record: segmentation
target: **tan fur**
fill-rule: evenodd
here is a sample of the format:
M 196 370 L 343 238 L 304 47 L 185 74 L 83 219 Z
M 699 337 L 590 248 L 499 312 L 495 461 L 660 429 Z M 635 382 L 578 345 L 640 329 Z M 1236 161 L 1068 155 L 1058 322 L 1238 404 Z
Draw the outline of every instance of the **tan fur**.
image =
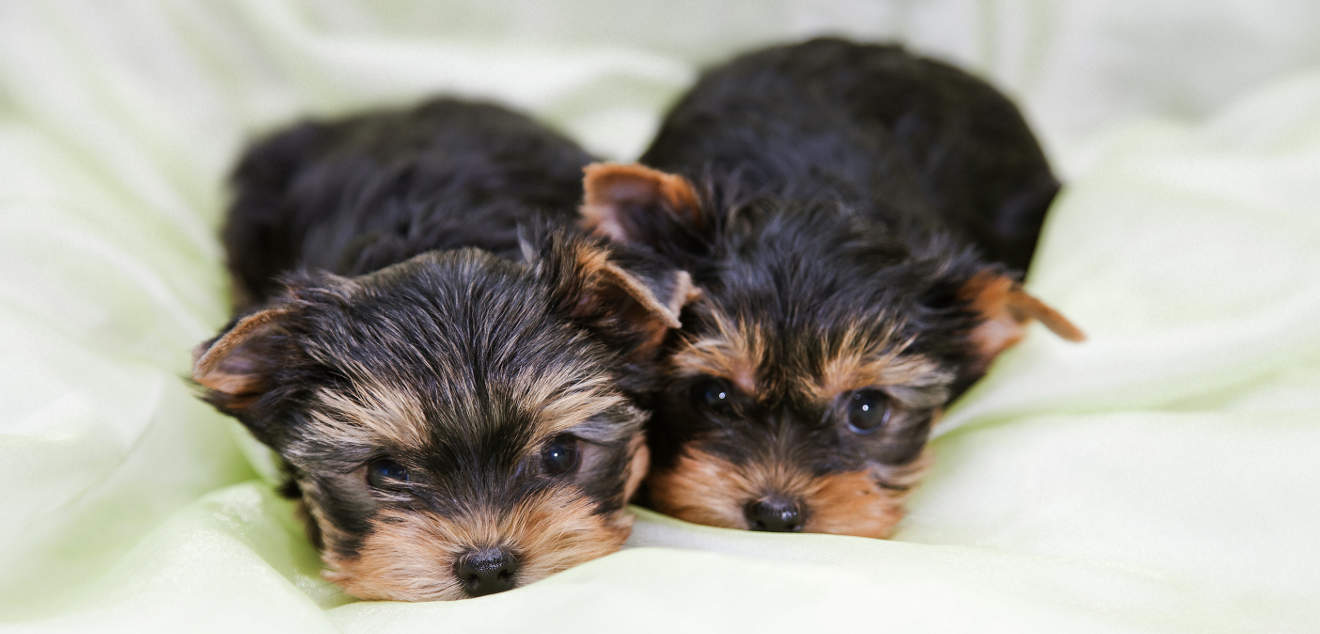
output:
M 643 433 L 637 433 L 630 443 L 630 452 L 631 456 L 625 482 L 623 499 L 625 503 L 631 500 L 648 472 L 650 464 L 650 453 Z
M 757 370 L 763 361 L 765 353 L 765 340 L 757 331 L 742 323 L 736 323 L 717 313 L 712 317 L 717 331 L 715 335 L 685 342 L 671 358 L 673 369 L 679 374 L 688 376 L 707 375 L 726 379 L 735 385 L 747 395 L 755 395 L 758 389 Z
M 827 475 L 816 479 L 810 492 L 805 498 L 810 509 L 804 531 L 837 534 L 887 539 L 904 514 L 904 503 L 910 486 L 915 483 L 924 469 L 927 460 L 919 459 L 915 463 L 900 470 L 892 470 L 884 476 L 891 489 L 878 485 L 875 472 L 866 470 Z
M 323 557 L 328 569 L 325 576 L 359 598 L 415 601 L 457 599 L 466 597 L 453 570 L 455 559 L 471 549 L 501 546 L 515 552 L 521 561 L 516 583 L 520 586 L 617 550 L 629 535 L 634 517 L 624 510 L 605 516 L 596 515 L 590 501 L 570 489 L 555 489 L 528 499 L 507 513 L 485 510 L 465 517 L 448 518 L 427 512 L 384 511 L 376 520 L 354 558 L 339 557 L 328 541 Z
M 611 261 L 608 250 L 584 246 L 576 252 L 577 265 L 589 282 L 591 291 L 583 296 L 578 310 L 585 316 L 600 312 L 602 304 L 615 306 L 614 316 L 630 321 L 638 331 L 648 336 L 633 353 L 648 355 L 658 347 L 669 329 L 681 328 L 679 317 L 683 306 L 699 297 L 701 292 L 692 285 L 691 276 L 685 271 L 676 271 L 672 294 L 662 299 L 648 286 L 629 272 Z M 619 305 L 614 297 L 620 293 L 632 301 L 633 306 Z
M 333 438 L 340 442 L 363 445 L 383 443 L 406 449 L 423 450 L 430 430 L 419 396 L 404 382 L 381 380 L 362 369 L 346 367 L 345 371 L 352 377 L 352 387 L 348 393 L 325 389 L 316 393 L 321 406 L 313 410 L 310 417 L 311 429 L 322 438 Z M 537 421 L 532 448 L 556 435 L 571 430 L 606 410 L 622 406 L 631 407 L 606 374 L 586 375 L 579 368 L 561 367 L 542 372 L 535 366 L 529 366 L 508 385 L 502 386 L 514 401 L 522 404 Z
M 570 430 L 604 411 L 628 404 L 626 398 L 615 388 L 609 376 L 604 374 L 584 375 L 576 368 L 561 367 L 540 372 L 531 368 L 519 374 L 510 387 L 512 400 L 524 405 L 526 411 L 533 415 L 536 419 L 534 444 Z
M 1039 299 L 1027 293 L 1020 287 L 1015 287 L 1014 291 L 1009 295 L 1008 302 L 1011 311 L 1016 314 L 1038 320 L 1056 335 L 1066 340 L 1074 342 L 1080 342 L 1086 339 L 1085 334 L 1065 316 Z
M 329 521 L 324 512 L 315 502 L 321 494 L 320 489 L 313 480 L 303 479 L 297 479 L 298 488 L 302 495 L 300 501 L 300 507 L 308 522 L 314 524 L 324 543 L 333 543 L 342 540 L 343 536 L 339 530 Z
M 606 267 L 611 265 L 609 258 L 609 251 L 603 248 L 584 245 L 580 245 L 574 252 L 574 258 L 579 268 L 588 275 L 593 275 Z
M 672 468 L 652 473 L 647 481 L 652 502 L 659 511 L 690 522 L 729 528 L 748 529 L 744 508 L 749 502 L 774 494 L 804 500 L 807 520 L 804 531 L 884 538 L 891 534 L 894 526 L 902 517 L 907 488 L 917 480 L 927 461 L 920 459 L 909 465 L 897 468 L 874 467 L 868 470 L 815 477 L 782 461 L 770 459 L 739 466 L 701 450 L 687 450 Z M 882 477 L 891 488 L 881 487 L 876 477 Z
M 1017 283 L 1010 278 L 986 272 L 975 276 L 964 285 L 960 292 L 961 296 L 970 303 L 972 309 L 984 316 L 984 321 L 971 332 L 970 339 L 984 365 L 988 365 L 996 356 L 1019 341 L 1024 334 L 1024 326 L 1034 319 L 1038 320 L 1055 334 L 1068 341 L 1079 342 L 1085 339 L 1084 333 L 1059 312 L 1028 293 Z
M 309 430 L 324 438 L 332 438 L 344 443 L 362 445 L 384 442 L 394 446 L 416 450 L 424 447 L 426 440 L 426 419 L 417 396 L 404 385 L 389 385 L 369 379 L 359 378 L 354 380 L 352 392 L 348 394 L 328 389 L 321 389 L 317 394 L 321 407 L 312 410 L 309 420 Z
M 844 335 L 835 347 L 832 355 L 822 366 L 820 375 L 816 381 L 804 386 L 804 391 L 820 403 L 827 403 L 844 393 L 854 390 L 892 386 L 917 389 L 946 384 L 950 377 L 936 362 L 924 356 L 903 354 L 912 342 L 908 340 L 893 344 L 884 340 L 869 345 L 858 332 L 851 331 Z
M 608 263 L 597 272 L 609 280 L 635 300 L 640 306 L 653 316 L 658 317 L 663 324 L 669 328 L 681 328 L 681 323 L 678 318 L 678 310 L 672 307 L 672 300 L 668 303 L 661 301 L 651 290 L 630 274 L 613 263 Z M 686 286 L 691 287 L 690 276 L 685 272 L 680 271 L 680 275 L 686 280 Z M 679 295 L 687 295 L 686 290 Z
M 222 336 L 208 347 L 203 344 L 194 349 L 194 362 L 192 377 L 199 384 L 209 389 L 235 397 L 254 396 L 264 388 L 262 384 L 264 376 L 239 368 L 227 367 L 225 362 L 233 351 L 251 338 L 275 326 L 278 320 L 289 313 L 289 309 L 271 308 L 252 314 L 240 320 Z
M 629 241 L 617 216 L 621 206 L 628 204 L 653 204 L 666 206 L 675 213 L 685 216 L 684 220 L 691 222 L 699 221 L 699 202 L 694 188 L 685 178 L 635 164 L 627 165 L 621 164 L 595 163 L 584 167 L 584 201 L 580 212 L 586 229 L 598 235 L 622 242 Z
M 703 293 L 702 289 L 694 285 L 691 276 L 687 271 L 679 270 L 676 274 L 677 278 L 673 295 L 670 299 L 669 308 L 675 315 L 679 315 L 684 307 L 702 297 Z
M 651 502 L 659 512 L 695 523 L 730 528 L 748 528 L 743 511 L 745 504 L 754 497 L 761 495 L 760 483 L 748 479 L 737 466 L 714 455 L 698 450 L 689 450 L 682 454 L 675 465 L 668 469 L 652 472 L 647 481 Z

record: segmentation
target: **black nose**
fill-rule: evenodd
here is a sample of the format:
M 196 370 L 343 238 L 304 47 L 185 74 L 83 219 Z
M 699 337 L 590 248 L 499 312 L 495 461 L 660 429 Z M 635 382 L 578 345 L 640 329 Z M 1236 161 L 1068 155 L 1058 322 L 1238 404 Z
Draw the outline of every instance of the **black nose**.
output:
M 509 590 L 516 585 L 515 579 L 519 563 L 517 557 L 504 548 L 495 547 L 471 551 L 459 557 L 455 564 L 455 572 L 465 591 L 473 597 Z
M 800 532 L 802 528 L 802 513 L 798 502 L 777 496 L 772 496 L 748 503 L 744 509 L 745 515 L 751 529 L 759 531 L 786 532 Z

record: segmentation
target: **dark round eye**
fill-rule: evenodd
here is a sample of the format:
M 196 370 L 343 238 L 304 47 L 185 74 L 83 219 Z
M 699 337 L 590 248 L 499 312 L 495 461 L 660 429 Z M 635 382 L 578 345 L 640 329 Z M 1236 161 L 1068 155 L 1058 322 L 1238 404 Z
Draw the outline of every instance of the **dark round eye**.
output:
M 850 428 L 856 433 L 863 434 L 872 432 L 882 426 L 889 420 L 891 413 L 887 397 L 880 390 L 867 389 L 854 392 L 849 399 L 847 409 L 847 421 Z
M 406 469 L 396 462 L 390 459 L 383 458 L 374 460 L 367 465 L 367 480 L 370 486 L 377 488 L 390 488 L 409 481 L 409 475 Z
M 543 468 L 547 474 L 558 476 L 572 473 L 576 471 L 580 462 L 580 456 L 577 438 L 566 434 L 553 438 L 543 449 L 541 455 Z
M 735 393 L 727 381 L 719 379 L 710 379 L 694 384 L 692 396 L 694 403 L 711 411 L 719 413 L 728 413 L 732 411 Z

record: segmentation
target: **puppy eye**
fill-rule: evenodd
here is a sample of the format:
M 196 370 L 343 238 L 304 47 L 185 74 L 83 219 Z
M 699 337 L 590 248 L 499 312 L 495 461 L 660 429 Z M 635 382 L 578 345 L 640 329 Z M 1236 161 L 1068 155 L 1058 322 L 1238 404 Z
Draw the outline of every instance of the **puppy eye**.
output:
M 367 469 L 367 480 L 369 485 L 378 489 L 396 487 L 400 484 L 409 482 L 409 475 L 407 470 L 395 461 L 388 459 L 377 459 L 369 463 Z
M 542 450 L 541 457 L 543 468 L 547 474 L 557 476 L 569 474 L 576 471 L 580 462 L 580 454 L 578 444 L 578 439 L 570 435 L 562 434 L 552 439 Z
M 727 381 L 720 379 L 709 379 L 698 383 L 693 386 L 692 398 L 697 405 L 713 412 L 727 414 L 732 412 L 735 393 L 732 387 Z
M 854 392 L 849 399 L 847 409 L 847 422 L 852 431 L 861 434 L 871 433 L 885 424 L 891 418 L 891 409 L 886 395 L 878 390 L 868 389 Z

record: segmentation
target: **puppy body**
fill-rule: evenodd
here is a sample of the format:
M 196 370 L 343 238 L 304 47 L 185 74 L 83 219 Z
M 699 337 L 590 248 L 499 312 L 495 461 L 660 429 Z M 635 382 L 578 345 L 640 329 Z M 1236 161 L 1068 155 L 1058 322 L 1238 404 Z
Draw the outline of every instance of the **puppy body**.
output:
M 539 214 L 554 224 L 570 224 L 581 193 L 581 170 L 593 158 L 573 142 L 522 115 L 494 105 L 441 98 L 408 109 L 375 111 L 335 120 L 301 122 L 257 142 L 244 155 L 233 174 L 235 197 L 222 236 L 228 259 L 242 296 L 259 303 L 281 288 L 279 275 L 297 268 L 326 270 L 346 276 L 368 273 L 427 251 L 474 247 L 511 259 L 520 259 L 517 229 Z
M 657 336 L 675 325 L 687 291 L 685 273 L 613 250 L 553 225 L 566 222 L 581 191 L 580 169 L 590 158 L 575 144 L 510 111 L 488 105 L 440 99 L 412 109 L 300 124 L 257 143 L 241 161 L 233 179 L 238 194 L 223 234 L 243 307 L 237 320 L 198 349 L 193 375 L 211 404 L 235 417 L 284 458 L 290 475 L 289 493 L 300 497 L 330 576 L 357 597 L 415 600 L 457 598 L 507 589 L 609 552 L 625 540 L 633 520 L 623 507 L 646 469 L 647 455 L 635 395 L 645 392 Z
M 584 222 L 598 233 L 621 241 L 648 244 L 691 272 L 705 295 L 684 313 L 684 328 L 667 349 L 668 381 L 656 403 L 651 434 L 654 467 L 647 486 L 651 505 L 685 519 L 728 527 L 887 536 L 901 515 L 901 500 L 920 472 L 930 427 L 950 401 L 981 376 L 994 356 L 1018 339 L 1027 320 L 1039 319 L 1067 338 L 1081 338 L 1075 326 L 1018 287 L 1009 271 L 1027 264 L 1046 209 L 1058 186 L 1032 134 L 1011 103 L 991 87 L 949 66 L 910 55 L 898 48 L 825 39 L 751 53 L 707 72 L 669 114 L 642 162 L 651 167 L 598 165 L 588 168 Z
M 982 256 L 1022 271 L 1027 267 L 1046 211 L 1060 186 L 1031 131 L 1013 103 L 988 84 L 949 65 L 912 55 L 898 46 L 857 44 L 837 39 L 820 39 L 751 53 L 707 72 L 671 111 L 641 162 L 654 168 L 712 182 L 724 190 L 735 184 L 745 192 L 785 199 L 837 202 L 882 224 L 915 223 L 956 235 L 960 243 L 974 243 Z

